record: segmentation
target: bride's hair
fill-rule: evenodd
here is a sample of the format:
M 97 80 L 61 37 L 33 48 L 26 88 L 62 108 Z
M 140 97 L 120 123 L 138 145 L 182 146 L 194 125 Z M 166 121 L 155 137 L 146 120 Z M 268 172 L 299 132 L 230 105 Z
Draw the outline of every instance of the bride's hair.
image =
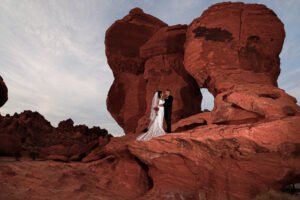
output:
M 158 91 L 158 98 L 160 99 L 162 95 L 162 91 Z

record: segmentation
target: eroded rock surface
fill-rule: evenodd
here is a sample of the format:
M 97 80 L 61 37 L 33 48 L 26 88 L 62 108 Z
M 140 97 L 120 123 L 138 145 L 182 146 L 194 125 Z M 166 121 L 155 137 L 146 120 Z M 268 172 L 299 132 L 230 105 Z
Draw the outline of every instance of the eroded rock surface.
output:
M 200 87 L 206 87 L 215 96 L 220 93 L 231 89 L 237 85 L 254 84 L 272 85 L 277 86 L 277 79 L 280 72 L 280 63 L 279 56 L 285 36 L 284 26 L 273 11 L 260 4 L 228 3 L 219 3 L 210 7 L 198 18 L 194 19 L 187 29 L 187 35 L 185 47 L 185 57 L 184 64 L 186 69 L 197 81 Z
M 200 17 L 195 19 L 188 27 L 186 36 L 184 64 L 185 68 L 195 79 L 200 87 L 205 87 L 215 96 L 215 105 L 212 115 L 212 122 L 217 123 L 238 124 L 255 122 L 263 119 L 299 115 L 300 111 L 296 103 L 296 99 L 288 95 L 282 90 L 277 88 L 277 79 L 280 72 L 280 61 L 279 56 L 285 36 L 284 26 L 273 11 L 263 5 L 255 4 L 233 3 L 220 3 L 212 6 L 205 11 Z
M 43 199 L 68 200 L 80 200 L 84 199 L 93 200 L 128 200 L 133 199 L 145 193 L 148 189 L 148 184 L 143 182 L 146 174 L 140 165 L 135 161 L 127 160 L 123 159 L 122 161 L 118 162 L 110 158 L 101 160 L 90 163 L 83 163 L 77 162 L 67 163 L 51 161 L 35 161 L 5 162 L 0 162 L 0 199 L 11 200 L 22 199 L 39 200 Z
M 165 136 L 155 138 L 147 142 L 142 142 L 136 141 L 129 146 L 129 151 L 149 167 L 149 174 L 153 182 L 153 187 L 142 199 L 212 199 L 232 199 L 236 200 L 243 199 L 253 199 L 257 194 L 270 190 L 268 189 L 280 190 L 286 185 L 299 182 L 300 172 L 300 147 L 299 126 L 300 116 L 294 116 L 268 122 L 252 124 L 238 125 L 214 125 L 200 126 L 184 132 L 169 134 Z

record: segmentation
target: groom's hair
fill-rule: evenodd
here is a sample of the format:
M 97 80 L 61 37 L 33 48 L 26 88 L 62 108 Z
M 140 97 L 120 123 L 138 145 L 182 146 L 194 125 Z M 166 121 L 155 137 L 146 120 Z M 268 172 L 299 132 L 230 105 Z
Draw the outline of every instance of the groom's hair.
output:
M 165 90 L 171 92 L 171 90 L 169 89 Z
M 158 91 L 158 98 L 161 98 L 162 92 L 163 91 Z

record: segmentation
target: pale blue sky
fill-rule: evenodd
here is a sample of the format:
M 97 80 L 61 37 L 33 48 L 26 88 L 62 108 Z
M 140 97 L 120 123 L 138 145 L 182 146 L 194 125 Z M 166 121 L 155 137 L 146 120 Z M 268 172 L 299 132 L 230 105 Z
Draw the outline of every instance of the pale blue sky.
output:
M 195 18 L 200 16 L 207 7 L 219 1 L 212 0 L 72 0 L 2 0 L 0 6 L 0 75 L 4 78 L 9 90 L 9 101 L 0 109 L 1 115 L 28 110 L 38 111 L 43 115 L 55 126 L 60 121 L 71 117 L 76 124 L 86 124 L 91 127 L 95 125 L 107 129 L 115 136 L 122 135 L 123 131 L 115 122 L 106 109 L 106 99 L 107 93 L 113 81 L 113 75 L 106 61 L 104 42 L 105 31 L 114 21 L 123 17 L 134 7 L 140 7 L 146 12 L 161 19 L 169 25 L 182 24 L 188 24 Z M 300 0 L 251 0 L 242 2 L 255 3 L 262 3 L 273 9 L 285 25 L 286 38 L 281 56 L 281 74 L 278 81 L 280 87 L 299 100 L 300 96 L 300 68 L 299 64 L 300 50 L 300 28 L 299 20 Z M 205 95 L 202 107 L 211 109 L 213 105 L 213 100 Z

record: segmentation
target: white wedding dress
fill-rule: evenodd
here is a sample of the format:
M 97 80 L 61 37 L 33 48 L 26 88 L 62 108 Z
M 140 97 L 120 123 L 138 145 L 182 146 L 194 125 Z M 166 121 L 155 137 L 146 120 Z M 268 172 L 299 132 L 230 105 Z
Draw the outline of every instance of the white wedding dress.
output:
M 144 140 L 146 141 L 151 139 L 151 138 L 160 136 L 165 135 L 165 132 L 163 128 L 164 109 L 164 107 L 158 106 L 156 105 L 157 99 L 157 92 L 156 92 L 153 99 L 151 108 L 150 121 L 147 132 L 142 134 L 137 137 L 137 140 Z M 154 109 L 153 108 L 157 106 L 159 108 L 157 116 Z M 158 105 L 163 104 L 164 104 L 164 100 L 159 99 L 159 101 Z

